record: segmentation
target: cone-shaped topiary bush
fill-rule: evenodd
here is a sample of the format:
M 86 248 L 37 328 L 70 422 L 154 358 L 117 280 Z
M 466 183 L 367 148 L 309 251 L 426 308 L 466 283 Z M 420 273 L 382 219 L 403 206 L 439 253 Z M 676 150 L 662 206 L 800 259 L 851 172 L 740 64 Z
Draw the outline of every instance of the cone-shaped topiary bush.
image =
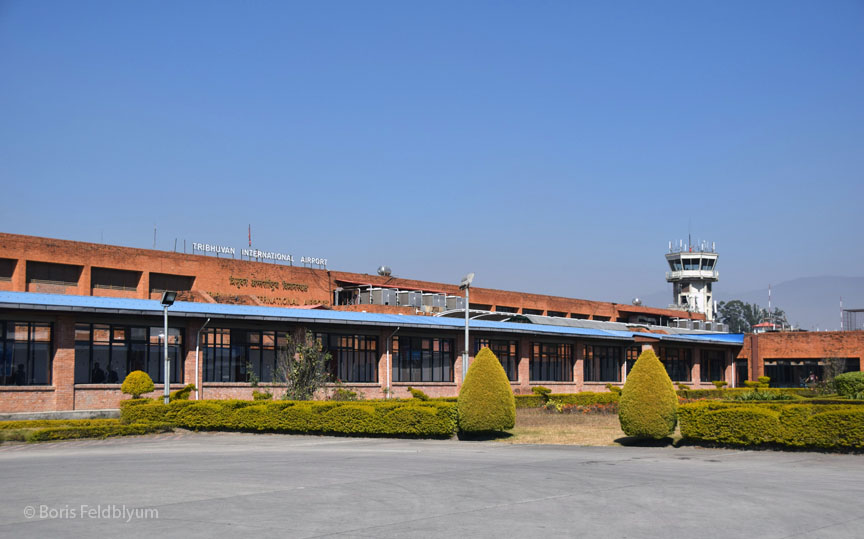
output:
M 476 356 L 468 371 L 458 397 L 458 419 L 459 429 L 464 432 L 479 433 L 503 431 L 514 427 L 516 411 L 515 400 L 506 374 L 498 359 L 490 349 L 483 347 Z
M 673 385 L 662 363 L 653 351 L 647 349 L 639 357 L 627 377 L 619 402 L 619 418 L 622 430 L 630 437 L 660 439 L 669 435 L 674 431 L 677 421 L 677 411 L 678 399 Z
M 138 370 L 129 373 L 122 384 L 121 389 L 122 393 L 132 395 L 133 398 L 138 398 L 142 395 L 150 392 L 154 390 L 154 384 L 151 378 L 146 372 Z

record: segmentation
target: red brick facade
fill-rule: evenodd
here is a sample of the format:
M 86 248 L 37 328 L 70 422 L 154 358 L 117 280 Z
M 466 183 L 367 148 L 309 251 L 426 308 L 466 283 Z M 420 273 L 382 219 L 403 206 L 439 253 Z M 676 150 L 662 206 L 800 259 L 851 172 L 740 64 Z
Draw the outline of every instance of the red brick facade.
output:
M 181 299 L 194 301 L 291 307 L 332 304 L 334 290 L 342 283 L 358 283 L 412 290 L 424 290 L 462 296 L 457 285 L 259 262 L 221 257 L 177 253 L 0 233 L 0 290 L 154 299 L 159 298 L 159 290 L 167 276 L 174 289 L 182 290 L 188 283 L 188 291 Z M 657 317 L 705 319 L 703 314 L 681 311 L 472 287 L 470 303 L 494 310 L 509 308 L 521 313 L 525 311 L 592 319 L 628 322 L 640 315 Z M 414 312 L 406 307 L 366 305 L 362 306 L 334 306 L 338 309 L 383 312 Z M 104 276 L 113 272 L 120 285 L 104 282 Z
M 781 332 L 746 335 L 741 349 L 737 357 L 748 362 L 748 370 L 750 379 L 754 380 L 765 374 L 765 361 L 773 359 L 804 360 L 802 359 L 820 360 L 831 358 L 846 358 L 858 361 L 858 371 L 864 366 L 864 331 L 850 331 L 848 332 Z

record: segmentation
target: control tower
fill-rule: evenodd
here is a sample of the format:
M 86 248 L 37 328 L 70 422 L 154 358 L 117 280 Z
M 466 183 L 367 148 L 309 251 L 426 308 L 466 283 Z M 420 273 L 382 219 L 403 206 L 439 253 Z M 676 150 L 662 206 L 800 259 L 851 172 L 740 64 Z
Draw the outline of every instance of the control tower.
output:
M 673 303 L 669 307 L 694 312 L 703 313 L 708 321 L 714 320 L 716 312 L 716 306 L 713 300 L 712 283 L 718 281 L 719 275 L 716 269 L 718 256 L 714 243 L 699 242 L 695 245 L 688 240 L 687 245 L 680 239 L 677 245 L 673 242 L 669 242 L 669 251 L 666 256 L 670 271 L 666 271 L 666 280 L 673 284 Z

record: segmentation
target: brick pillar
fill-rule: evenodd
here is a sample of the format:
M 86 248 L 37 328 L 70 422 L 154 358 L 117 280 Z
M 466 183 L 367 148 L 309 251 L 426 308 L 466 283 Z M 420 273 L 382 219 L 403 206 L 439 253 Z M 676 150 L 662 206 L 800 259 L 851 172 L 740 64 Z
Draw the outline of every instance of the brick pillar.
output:
M 199 354 L 198 382 L 196 385 L 196 372 L 195 368 L 196 350 L 198 331 L 202 326 L 205 321 L 192 319 L 187 322 L 183 338 L 185 354 L 181 353 L 179 359 L 183 361 L 183 381 L 182 385 L 195 384 L 198 389 L 200 398 L 203 398 L 200 387 L 203 380 L 203 353 Z M 190 398 L 194 400 L 194 391 Z
M 724 350 L 724 363 L 725 367 L 724 372 L 724 376 L 723 380 L 727 381 L 727 387 L 734 387 L 734 381 L 735 357 L 728 348 L 727 350 Z
M 465 348 L 464 329 L 459 332 L 454 341 L 454 381 L 457 387 L 457 392 L 461 389 L 462 381 L 462 353 Z M 469 369 L 472 358 L 469 350 Z M 473 338 L 470 334 L 469 339 Z
M 91 274 L 92 274 L 90 265 L 84 265 L 79 278 L 77 289 L 77 295 L 90 296 L 92 291 Z
M 584 382 L 584 347 L 578 342 L 573 342 L 574 350 L 574 360 L 573 383 L 577 385 L 577 392 L 583 390 Z
M 691 370 L 691 382 L 694 384 L 701 384 L 701 349 L 697 348 L 693 348 L 693 364 Z
M 762 370 L 763 370 L 761 357 L 759 356 L 758 337 L 756 334 L 751 335 L 750 342 L 751 347 L 749 360 L 748 361 L 748 371 L 750 376 L 749 380 L 757 380 L 762 374 Z M 741 384 L 743 387 L 743 380 Z
M 70 316 L 62 316 L 57 318 L 53 328 L 54 354 L 52 368 L 52 384 L 55 388 L 54 395 L 54 410 L 75 410 L 74 387 L 74 362 L 75 358 L 74 341 L 74 335 L 75 319 Z
M 138 291 L 138 295 L 139 299 L 150 299 L 150 273 L 147 271 L 143 271 L 139 284 Z
M 12 290 L 21 292 L 26 291 L 26 259 L 18 259 L 13 272 L 12 281 Z
M 392 387 L 392 370 L 388 370 L 388 347 L 392 347 L 392 342 L 388 342 L 388 339 L 393 331 L 391 328 L 384 328 L 379 333 L 379 341 L 380 343 L 378 365 L 378 379 L 383 395 L 383 390 L 387 388 L 388 380 L 391 382 L 391 389 Z M 391 350 L 390 361 L 391 363 L 393 359 Z
M 519 387 L 522 393 L 529 394 L 531 393 L 530 386 L 530 368 L 531 346 L 531 342 L 529 338 L 525 336 L 520 336 L 518 350 L 520 357 L 518 367 Z

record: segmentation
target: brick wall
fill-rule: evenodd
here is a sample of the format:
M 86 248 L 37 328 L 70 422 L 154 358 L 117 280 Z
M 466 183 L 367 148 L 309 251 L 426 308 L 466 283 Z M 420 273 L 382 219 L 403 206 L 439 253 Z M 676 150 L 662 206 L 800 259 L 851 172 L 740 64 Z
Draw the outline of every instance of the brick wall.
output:
M 382 276 L 249 261 L 221 257 L 186 254 L 0 233 L 0 257 L 17 260 L 12 281 L 0 281 L 0 290 L 24 291 L 149 299 L 158 297 L 150 292 L 151 274 L 166 274 L 192 277 L 192 289 L 209 295 L 217 301 L 234 302 L 233 298 L 249 296 L 264 305 L 289 307 L 332 303 L 337 281 L 367 283 L 374 286 L 382 285 L 412 290 L 432 290 L 458 296 L 462 295 L 457 285 Z M 625 320 L 636 314 L 699 319 L 704 319 L 704 315 L 671 310 L 482 288 L 471 288 L 471 303 L 515 307 L 521 312 L 525 309 L 569 313 L 593 319 Z M 27 261 L 75 265 L 83 268 L 78 285 L 72 286 L 26 282 Z M 92 267 L 134 271 L 142 273 L 135 290 L 116 290 L 92 287 Z M 377 310 L 377 306 L 364 306 L 367 311 Z M 196 299 L 207 296 L 195 295 Z
M 751 379 L 764 375 L 764 359 L 813 359 L 838 358 L 855 358 L 859 360 L 860 371 L 864 357 L 864 331 L 852 331 L 850 332 L 776 332 L 745 336 L 744 343 L 737 357 L 748 361 Z

